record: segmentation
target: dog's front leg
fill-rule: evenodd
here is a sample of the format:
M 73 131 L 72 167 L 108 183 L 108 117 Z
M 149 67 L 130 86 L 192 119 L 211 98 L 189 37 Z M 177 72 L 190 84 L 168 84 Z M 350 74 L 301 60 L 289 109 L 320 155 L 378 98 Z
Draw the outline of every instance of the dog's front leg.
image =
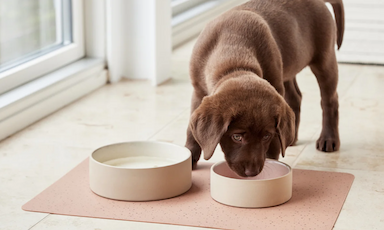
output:
M 197 165 L 197 163 L 201 155 L 201 152 L 202 150 L 200 146 L 195 139 L 190 128 L 190 126 L 188 126 L 187 131 L 187 138 L 185 146 L 186 147 L 191 151 L 192 159 L 192 168 L 195 169 Z M 192 95 L 191 110 L 191 114 L 198 108 L 201 103 L 203 97 L 198 95 L 194 89 L 194 91 Z
M 191 131 L 189 127 L 188 126 L 187 133 L 187 138 L 185 146 L 186 147 L 191 151 L 192 161 L 192 168 L 195 169 L 197 165 L 197 163 L 200 157 L 201 153 L 201 148 L 193 136 Z
M 298 138 L 298 133 L 300 121 L 300 115 L 301 107 L 302 95 L 298 86 L 296 79 L 296 77 L 295 76 L 292 80 L 285 82 L 284 83 L 285 90 L 285 94 L 284 96 L 286 101 L 291 108 L 295 114 L 295 138 L 293 143 L 291 144 L 293 145 L 297 142 Z

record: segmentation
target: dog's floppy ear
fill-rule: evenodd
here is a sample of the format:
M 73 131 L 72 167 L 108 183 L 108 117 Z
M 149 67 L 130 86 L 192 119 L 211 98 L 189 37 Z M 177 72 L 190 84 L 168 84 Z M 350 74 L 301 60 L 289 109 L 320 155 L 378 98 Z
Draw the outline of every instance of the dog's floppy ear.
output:
M 217 103 L 215 103 L 213 98 L 209 97 L 205 97 L 202 102 L 200 106 L 192 113 L 189 126 L 195 139 L 202 149 L 204 154 L 204 159 L 209 160 L 212 156 L 216 147 L 224 133 L 226 132 L 231 121 L 231 116 L 225 113 L 225 109 L 220 109 Z
M 287 103 L 283 102 L 283 105 L 279 107 L 278 114 L 276 117 L 276 129 L 280 143 L 282 156 L 284 157 L 286 148 L 294 142 L 295 134 L 295 115 L 291 108 L 289 107 Z

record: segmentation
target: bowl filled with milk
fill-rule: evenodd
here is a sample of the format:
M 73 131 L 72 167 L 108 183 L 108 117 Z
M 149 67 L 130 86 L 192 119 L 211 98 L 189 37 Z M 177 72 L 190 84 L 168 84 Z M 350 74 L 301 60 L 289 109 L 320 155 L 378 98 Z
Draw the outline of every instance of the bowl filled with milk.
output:
M 187 148 L 170 143 L 151 141 L 136 141 L 114 144 L 102 147 L 96 150 L 91 154 L 89 162 L 90 189 L 96 194 L 110 199 L 132 201 L 145 201 L 165 199 L 180 195 L 188 191 L 192 184 L 191 175 L 192 170 L 191 153 Z

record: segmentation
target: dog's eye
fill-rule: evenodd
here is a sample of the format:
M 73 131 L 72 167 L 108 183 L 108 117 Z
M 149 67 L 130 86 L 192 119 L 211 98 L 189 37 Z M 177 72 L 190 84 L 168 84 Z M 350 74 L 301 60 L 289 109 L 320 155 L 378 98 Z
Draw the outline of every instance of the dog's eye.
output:
M 234 134 L 233 133 L 232 138 L 235 142 L 242 142 L 243 137 L 242 136 L 241 134 Z
M 270 139 L 271 138 L 271 134 L 269 133 L 268 133 L 263 136 L 263 140 L 266 141 Z

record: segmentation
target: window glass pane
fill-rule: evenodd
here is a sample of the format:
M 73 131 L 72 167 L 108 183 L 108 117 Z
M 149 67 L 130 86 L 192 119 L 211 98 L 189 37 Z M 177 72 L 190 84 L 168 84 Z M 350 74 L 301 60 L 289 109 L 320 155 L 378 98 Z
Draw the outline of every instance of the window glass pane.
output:
M 209 0 L 171 0 L 172 14 L 174 16 L 178 14 L 182 13 L 194 7 L 204 3 L 207 2 L 211 1 Z
M 4 71 L 15 66 L 28 61 L 71 43 L 71 29 L 70 0 L 0 0 L 0 72 Z

